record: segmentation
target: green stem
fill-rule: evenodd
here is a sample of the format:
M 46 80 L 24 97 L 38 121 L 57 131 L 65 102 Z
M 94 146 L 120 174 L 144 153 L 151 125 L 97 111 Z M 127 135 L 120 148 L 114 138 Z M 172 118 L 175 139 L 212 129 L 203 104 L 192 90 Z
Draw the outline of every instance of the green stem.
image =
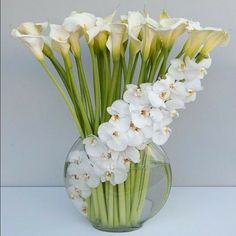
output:
M 108 102 L 107 106 L 108 105 L 109 107 L 112 103 L 113 99 L 115 96 L 115 91 L 117 83 L 117 80 L 119 72 L 119 67 L 120 63 L 118 62 L 114 62 L 113 72 L 112 74 L 112 78 L 110 92 Z
M 141 67 L 139 75 L 138 84 L 139 86 L 142 82 L 143 83 L 145 76 L 146 62 L 147 61 L 143 60 L 142 61 Z
M 97 196 L 98 200 L 99 208 L 101 223 L 105 226 L 106 226 L 108 222 L 107 213 L 106 209 L 105 198 L 103 190 L 102 183 L 100 183 L 97 188 L 96 191 L 97 189 Z
M 113 209 L 114 207 L 113 213 L 114 213 L 113 215 L 114 227 L 118 227 L 119 225 L 119 211 L 118 196 L 117 185 L 116 185 L 114 186 L 113 187 Z
M 164 49 L 164 53 L 163 51 L 164 56 L 160 70 L 158 74 L 158 79 L 161 75 L 162 76 L 165 74 L 166 70 L 167 61 L 169 53 L 167 49 Z
M 113 215 L 114 213 L 113 214 L 114 201 L 113 203 L 114 199 L 114 194 L 113 189 L 114 187 L 109 183 L 109 190 L 108 205 L 108 225 L 109 227 L 113 227 Z
M 145 156 L 145 160 L 143 169 L 142 182 L 142 186 L 140 188 L 140 197 L 138 206 L 137 211 L 137 216 L 136 221 L 139 221 L 144 205 L 146 196 L 148 189 L 149 180 L 150 172 L 150 155 L 148 153 L 148 149 Z M 147 149 L 149 148 L 148 146 Z
M 125 196 L 125 192 L 124 183 L 120 184 L 118 184 L 118 189 L 119 205 L 119 214 L 120 224 L 121 226 L 125 226 L 126 224 L 126 213 Z
M 98 133 L 97 132 L 98 127 L 100 123 L 100 116 L 101 100 L 100 85 L 98 71 L 97 63 L 93 47 L 89 46 L 92 60 L 93 74 L 94 91 L 95 107 L 95 115 L 94 130 L 94 134 Z
M 143 150 L 141 151 L 140 152 L 140 162 L 137 166 L 136 174 L 135 179 L 133 194 L 132 204 L 131 215 L 131 223 L 132 225 L 136 225 L 137 223 L 137 213 L 139 201 L 140 192 L 140 188 L 142 173 L 143 166 L 144 160 L 144 150 Z
M 130 220 L 131 203 L 131 176 L 130 173 L 126 181 L 125 182 L 125 193 L 126 203 L 125 201 L 126 205 L 126 216 L 127 222 L 125 223 L 129 224 Z
M 51 72 L 46 63 L 44 62 L 46 61 L 39 61 L 42 66 L 54 84 L 57 88 L 59 92 L 62 96 L 66 103 L 70 111 L 75 122 L 77 127 L 78 127 L 80 134 L 81 137 L 84 138 L 84 133 L 82 128 L 80 124 L 76 115 L 76 113 L 71 103 L 66 95 L 64 91 L 61 87 L 57 80 Z
M 93 206 L 93 208 L 92 208 L 94 212 L 95 220 L 95 222 L 93 223 L 99 222 L 99 205 L 97 193 L 97 191 L 94 187 L 94 189 L 92 189 L 91 199 L 92 198 L 91 202 Z
M 76 57 L 75 55 L 75 59 L 78 73 L 82 83 L 82 87 L 84 91 L 90 115 L 91 124 L 95 123 L 94 122 L 94 114 L 93 107 L 89 90 L 87 82 L 84 71 L 82 62 L 81 57 Z
M 158 68 L 161 60 L 163 56 L 162 50 L 158 55 L 154 61 L 153 66 L 152 64 L 151 70 L 148 81 L 149 82 L 151 83 L 154 82 L 155 75 Z
M 135 71 L 136 66 L 138 61 L 139 56 L 139 52 L 135 57 L 134 63 L 132 67 L 131 76 L 129 84 L 130 83 L 134 82 L 133 81 L 133 79 Z
M 69 80 L 70 80 L 72 91 L 74 92 L 76 99 L 76 100 L 78 103 L 79 108 L 82 116 L 85 128 L 85 135 L 88 135 L 93 133 L 93 131 L 91 125 L 89 121 L 85 107 L 85 105 L 82 101 L 82 98 L 79 92 L 73 76 L 72 69 L 72 62 L 71 62 L 69 54 L 63 56 L 66 69 L 66 72 Z
M 105 86 L 104 91 L 105 89 L 104 94 L 104 110 L 102 112 L 103 114 L 101 122 L 104 122 L 106 118 L 108 115 L 107 111 L 106 110 L 106 109 L 108 105 L 109 94 L 109 90 L 111 83 L 111 79 L 110 68 L 108 55 L 106 51 L 107 50 L 103 50 L 103 57 L 104 61 L 105 77 Z

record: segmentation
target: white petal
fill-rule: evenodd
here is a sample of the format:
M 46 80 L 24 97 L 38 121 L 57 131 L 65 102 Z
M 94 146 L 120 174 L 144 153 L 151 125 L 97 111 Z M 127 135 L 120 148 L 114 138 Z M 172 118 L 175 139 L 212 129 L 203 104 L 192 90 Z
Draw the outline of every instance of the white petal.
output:
M 159 132 L 154 132 L 152 138 L 153 142 L 158 145 L 163 145 L 168 139 L 170 135 L 169 133 L 167 134 L 162 134 L 164 133 L 157 131 Z
M 140 160 L 140 153 L 136 148 L 132 147 L 127 147 L 127 149 L 125 151 L 126 154 L 129 159 L 130 160 L 135 163 L 138 163 Z

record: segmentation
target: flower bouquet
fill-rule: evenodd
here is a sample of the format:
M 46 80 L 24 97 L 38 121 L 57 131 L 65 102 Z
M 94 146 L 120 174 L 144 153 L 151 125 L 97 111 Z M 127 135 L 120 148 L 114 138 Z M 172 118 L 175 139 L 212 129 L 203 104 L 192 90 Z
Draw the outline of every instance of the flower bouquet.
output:
M 62 25 L 50 24 L 50 30 L 49 37 L 42 35 L 48 24 L 27 22 L 12 30 L 12 35 L 22 41 L 32 52 L 56 87 L 66 103 L 78 129 L 80 137 L 69 152 L 65 165 L 65 184 L 69 196 L 82 213 L 84 213 L 96 228 L 109 231 L 128 231 L 140 227 L 144 221 L 157 213 L 167 200 L 171 184 L 171 169 L 166 156 L 161 147 L 168 139 L 171 133 L 170 123 L 179 115 L 179 110 L 184 109 L 186 103 L 194 101 L 198 91 L 202 90 L 202 80 L 211 64 L 210 52 L 217 46 L 226 42 L 229 35 L 222 29 L 209 27 L 205 28 L 201 27 L 199 23 L 182 18 L 171 18 L 165 11 L 161 12 L 159 21 L 154 20 L 147 12 L 136 11 L 117 17 L 115 13 L 105 18 L 97 17 L 92 14 L 72 12 L 64 21 Z M 92 89 L 88 84 L 89 80 L 86 76 L 81 48 L 82 37 L 90 51 L 93 76 Z M 172 60 L 168 59 L 172 49 L 178 37 L 186 32 L 187 38 L 179 52 Z M 48 65 L 48 61 L 54 66 L 55 72 Z

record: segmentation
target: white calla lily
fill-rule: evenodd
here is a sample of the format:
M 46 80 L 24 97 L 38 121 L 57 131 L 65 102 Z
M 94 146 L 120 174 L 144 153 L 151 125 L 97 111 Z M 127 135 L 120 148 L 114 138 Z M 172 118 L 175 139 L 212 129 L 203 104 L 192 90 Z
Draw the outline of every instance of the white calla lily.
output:
M 43 60 L 44 58 L 43 52 L 42 52 L 44 45 L 44 38 L 42 35 L 43 30 L 47 27 L 48 23 L 41 23 L 25 22 L 27 23 L 23 23 L 15 29 L 12 30 L 11 34 L 13 37 L 18 39 L 24 43 L 31 51 L 38 60 Z
M 111 30 L 110 35 L 108 39 L 106 44 L 108 48 L 112 55 L 113 61 L 119 61 L 120 56 L 123 52 L 123 43 L 128 39 L 127 32 L 127 25 L 123 23 L 114 23 L 112 24 L 111 25 Z
M 187 20 L 182 18 L 164 18 L 166 19 L 162 19 L 159 23 L 159 25 L 157 29 L 157 33 L 162 42 L 163 46 L 168 49 L 169 48 L 173 45 L 176 40 L 181 34 L 185 32 L 187 25 Z
M 92 14 L 86 12 L 78 13 L 74 11 L 75 12 L 72 12 L 70 16 L 64 19 L 63 26 L 65 30 L 69 32 L 73 32 L 77 31 L 81 29 L 82 31 L 84 30 L 88 30 L 93 27 L 95 26 L 96 21 L 96 17 Z
M 68 54 L 70 47 L 70 45 L 68 41 L 70 36 L 70 33 L 63 28 L 63 26 L 54 24 L 50 24 L 50 33 L 49 35 L 52 40 L 52 46 L 57 50 L 60 52 L 65 55 Z

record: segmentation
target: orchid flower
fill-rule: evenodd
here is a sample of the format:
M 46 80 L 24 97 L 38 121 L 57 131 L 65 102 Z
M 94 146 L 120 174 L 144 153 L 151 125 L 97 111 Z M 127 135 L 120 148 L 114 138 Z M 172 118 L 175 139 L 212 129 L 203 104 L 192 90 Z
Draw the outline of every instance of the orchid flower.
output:
M 107 108 L 108 113 L 111 115 L 109 122 L 113 125 L 119 130 L 121 131 L 125 131 L 129 128 L 131 120 L 130 115 L 129 109 L 129 105 L 125 102 L 122 100 L 116 100 L 112 105 L 112 106 Z
M 127 140 L 125 132 L 119 130 L 121 130 L 122 129 L 118 129 L 113 125 L 110 123 L 106 122 L 102 124 L 101 124 L 98 129 L 98 134 L 100 139 L 107 144 L 108 147 L 116 151 L 122 151 L 126 149 L 127 145 Z
M 83 144 L 85 144 L 85 149 L 87 154 L 92 157 L 98 157 L 102 155 L 103 153 L 107 151 L 107 148 L 101 141 L 98 137 L 94 135 L 90 135 L 90 136 L 86 138 L 83 140 Z
M 157 108 L 161 107 L 165 107 L 165 101 L 167 101 L 170 97 L 170 88 L 167 81 L 163 80 L 162 80 L 155 82 L 150 90 L 148 94 L 148 97 L 150 101 L 151 105 Z
M 131 84 L 127 85 L 127 89 L 124 93 L 123 98 L 126 102 L 133 104 L 142 105 L 148 105 L 149 103 L 148 96 L 147 91 L 148 93 L 148 88 L 149 88 L 151 84 L 147 83 L 146 84 L 142 84 L 139 86 Z

